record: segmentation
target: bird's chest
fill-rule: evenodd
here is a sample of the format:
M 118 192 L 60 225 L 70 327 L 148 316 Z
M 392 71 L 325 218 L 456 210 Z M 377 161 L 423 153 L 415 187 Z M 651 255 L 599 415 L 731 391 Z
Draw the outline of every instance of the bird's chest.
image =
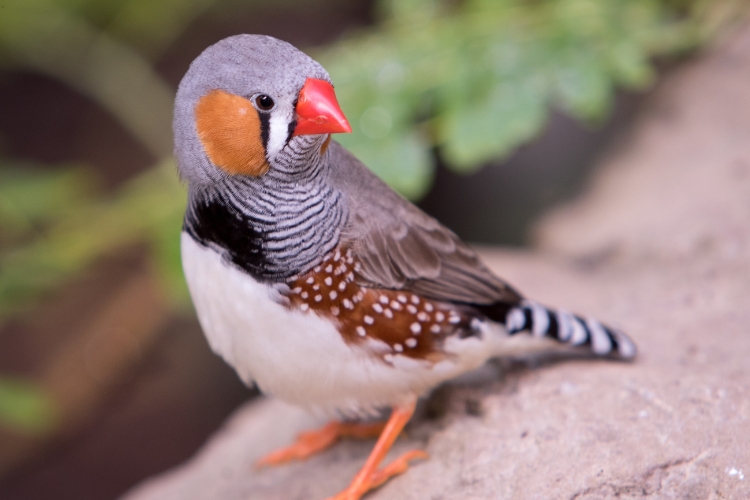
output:
M 377 406 L 386 394 L 390 397 L 403 392 L 393 369 L 372 359 L 370 350 L 348 344 L 329 318 L 291 306 L 277 290 L 224 261 L 219 253 L 196 242 L 184 232 L 182 238 L 182 254 L 184 271 L 200 323 L 212 349 L 234 368 L 245 383 L 255 382 L 262 391 L 311 409 L 357 411 L 364 406 Z M 367 390 L 377 393 L 374 398 L 367 398 Z
M 344 253 L 334 253 L 308 274 L 291 281 L 286 294 L 226 262 L 218 252 L 199 244 L 187 233 L 182 234 L 182 250 L 184 271 L 198 317 L 211 348 L 236 370 L 245 383 L 254 382 L 265 392 L 309 408 L 355 413 L 372 408 L 398 403 L 400 399 L 419 395 L 436 383 L 454 375 L 459 366 L 444 355 L 444 338 L 453 335 L 466 319 L 443 305 L 403 293 L 359 287 L 353 280 L 352 270 L 356 264 Z

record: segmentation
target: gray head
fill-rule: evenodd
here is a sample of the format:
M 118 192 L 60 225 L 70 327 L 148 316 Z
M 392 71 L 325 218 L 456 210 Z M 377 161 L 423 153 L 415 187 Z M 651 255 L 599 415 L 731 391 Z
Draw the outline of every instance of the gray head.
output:
M 317 62 L 288 43 L 263 35 L 237 35 L 222 40 L 206 49 L 192 64 L 180 83 L 176 97 L 174 117 L 175 152 L 181 177 L 193 186 L 209 185 L 230 176 L 260 177 L 273 169 L 292 170 L 294 158 L 288 154 L 290 150 L 305 154 L 311 150 L 320 150 L 330 133 L 351 131 L 335 99 L 329 75 Z

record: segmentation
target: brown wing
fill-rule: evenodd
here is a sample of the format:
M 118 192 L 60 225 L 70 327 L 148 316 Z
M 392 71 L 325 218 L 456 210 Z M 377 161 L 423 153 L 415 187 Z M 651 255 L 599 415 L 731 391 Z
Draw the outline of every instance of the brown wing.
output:
M 405 290 L 437 300 L 482 305 L 494 304 L 498 302 L 515 303 L 522 299 L 519 294 L 496 276 L 479 260 L 478 256 L 451 231 L 394 192 L 377 178 L 362 164 L 337 144 L 333 142 L 331 150 L 332 179 L 348 198 L 349 218 L 343 241 L 353 249 L 360 264 L 359 279 L 366 285 Z

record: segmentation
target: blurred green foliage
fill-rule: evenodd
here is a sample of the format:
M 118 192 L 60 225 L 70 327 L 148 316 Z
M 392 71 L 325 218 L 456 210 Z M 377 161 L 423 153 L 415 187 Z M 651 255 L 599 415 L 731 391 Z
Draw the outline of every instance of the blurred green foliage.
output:
M 592 123 L 605 119 L 617 87 L 636 89 L 647 87 L 656 77 L 651 62 L 654 56 L 681 53 L 704 42 L 745 3 L 729 0 L 379 0 L 377 25 L 312 52 L 332 74 L 340 101 L 353 126 L 354 134 L 336 137 L 385 180 L 408 197 L 419 198 L 430 186 L 436 151 L 450 168 L 469 173 L 491 159 L 503 157 L 540 132 L 553 106 Z M 155 166 L 106 196 L 84 167 L 48 170 L 21 164 L 22 159 L 9 159 L 0 165 L 0 325 L 9 315 L 31 307 L 40 296 L 82 270 L 101 255 L 135 243 L 148 243 L 154 264 L 174 304 L 187 304 L 179 257 L 179 233 L 185 195 L 171 159 L 171 111 L 174 89 L 154 70 L 154 62 L 201 14 L 260 5 L 259 0 L 2 0 L 0 14 L 0 67 L 38 72 L 59 80 L 95 101 L 159 159 Z M 21 384 L 0 381 L 0 420 L 33 427 L 42 424 L 47 413 L 38 393 Z
M 37 386 L 24 381 L 14 379 L 0 378 L 0 426 L 10 426 L 27 434 L 36 435 L 44 434 L 52 430 L 56 422 L 55 410 L 51 400 L 47 394 Z
M 381 29 L 345 40 L 318 54 L 333 78 L 343 107 L 353 125 L 354 134 L 338 138 L 393 186 L 411 198 L 419 198 L 429 186 L 434 164 L 432 149 L 436 148 L 448 167 L 463 172 L 471 172 L 487 162 L 505 156 L 540 132 L 553 106 L 591 123 L 603 120 L 611 107 L 616 86 L 639 90 L 652 83 L 655 75 L 651 60 L 654 56 L 682 52 L 705 39 L 705 4 L 698 2 L 673 3 L 655 0 L 469 0 L 462 2 L 431 0 L 387 0 L 379 3 L 384 18 Z
M 27 172 L 14 171 L 7 173 L 0 194 L 11 192 L 12 196 L 3 200 L 11 202 L 12 210 L 6 210 L 0 203 L 0 222 L 15 221 L 16 235 L 24 243 L 11 245 L 0 254 L 0 319 L 31 305 L 41 292 L 55 287 L 103 254 L 136 242 L 150 242 L 154 264 L 169 295 L 178 301 L 187 297 L 180 267 L 179 248 L 179 235 L 185 200 L 184 190 L 177 180 L 173 160 L 167 159 L 161 164 L 128 182 L 112 198 L 91 193 L 87 196 L 80 196 L 84 185 L 90 182 L 88 177 L 74 171 L 50 172 L 31 175 Z M 31 222 L 53 217 L 53 210 L 58 210 L 53 222 L 44 227 Z M 39 199 L 44 190 L 56 196 L 45 201 Z M 12 200 L 27 200 L 15 204 Z M 37 191 L 27 195 L 35 187 Z

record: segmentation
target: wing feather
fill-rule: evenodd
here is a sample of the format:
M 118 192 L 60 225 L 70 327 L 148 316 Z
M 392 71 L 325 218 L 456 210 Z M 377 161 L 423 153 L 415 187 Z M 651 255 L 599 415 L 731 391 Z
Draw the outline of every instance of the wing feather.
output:
M 329 149 L 332 181 L 348 199 L 349 217 L 343 236 L 345 244 L 351 247 L 361 265 L 357 278 L 365 285 L 410 291 L 436 300 L 482 305 L 488 305 L 500 302 L 515 303 L 521 300 L 520 294 L 492 273 L 481 261 L 475 252 L 467 246 L 450 230 L 395 193 L 349 153 L 333 141 Z

